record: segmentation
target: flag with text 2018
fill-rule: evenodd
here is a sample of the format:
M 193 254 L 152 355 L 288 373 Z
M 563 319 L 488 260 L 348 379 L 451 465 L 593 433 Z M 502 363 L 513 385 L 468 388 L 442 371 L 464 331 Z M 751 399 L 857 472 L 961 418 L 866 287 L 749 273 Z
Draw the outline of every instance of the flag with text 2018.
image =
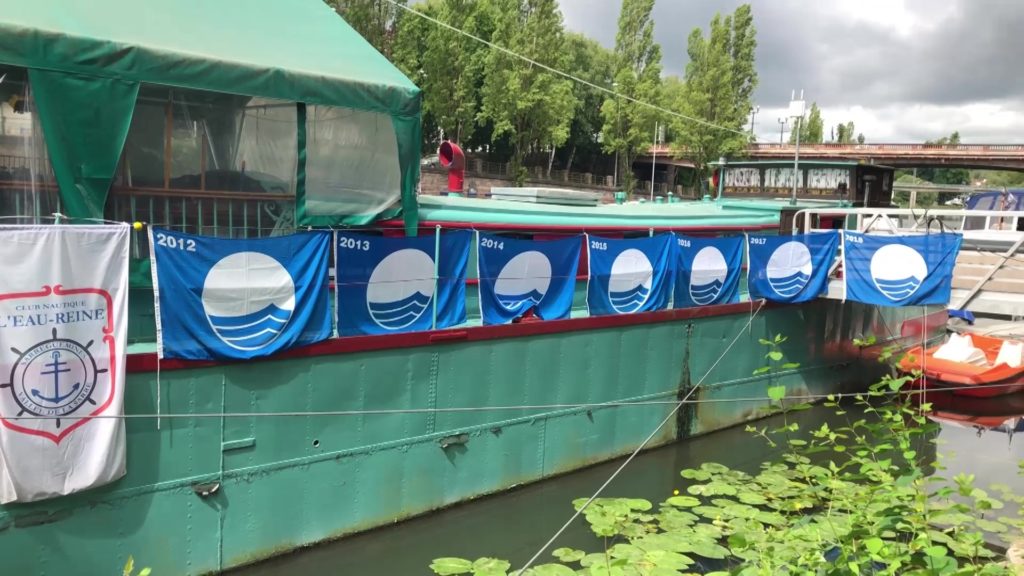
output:
M 331 336 L 328 284 L 331 233 L 325 231 L 303 232 L 284 236 L 250 239 L 225 239 L 186 234 L 157 228 L 149 230 L 156 305 L 158 350 L 160 357 L 197 360 L 246 359 L 268 356 L 284 350 L 321 341 Z
M 951 295 L 953 271 L 962 241 L 961 234 L 942 233 L 908 236 L 883 236 L 844 232 L 844 274 L 847 298 L 854 301 L 884 306 L 947 305 Z
M 549 241 L 519 240 L 488 234 L 479 234 L 477 243 L 479 275 L 480 309 L 484 324 L 505 324 L 533 309 L 535 315 L 544 320 L 564 319 L 570 317 L 579 262 L 581 236 Z
M 660 310 L 666 308 L 671 294 L 673 275 L 673 234 L 662 234 L 657 236 L 631 239 L 612 239 L 595 236 L 587 236 L 589 272 L 587 303 L 591 315 L 622 314 Z
M 739 301 L 739 283 L 742 270 L 743 237 L 698 238 L 676 235 L 676 271 L 673 307 L 678 308 L 719 304 L 735 303 Z
M 835 259 L 839 243 L 838 231 L 779 236 L 748 236 L 749 259 L 748 268 L 748 289 L 751 299 L 764 299 L 775 302 L 798 303 L 809 301 L 827 293 L 830 268 Z
M 0 503 L 29 502 L 70 494 L 112 482 L 125 474 L 125 431 L 123 413 L 128 284 L 129 226 L 0 226 L 0 374 Z
M 381 237 L 341 232 L 337 233 L 336 296 L 339 333 L 343 336 L 381 334 L 429 330 L 434 327 L 435 305 L 436 298 L 436 328 L 446 328 L 466 322 L 465 292 L 466 272 L 473 233 L 469 231 L 455 231 L 442 234 L 438 240 L 434 235 L 413 237 Z M 439 243 L 440 253 L 435 271 L 435 246 Z

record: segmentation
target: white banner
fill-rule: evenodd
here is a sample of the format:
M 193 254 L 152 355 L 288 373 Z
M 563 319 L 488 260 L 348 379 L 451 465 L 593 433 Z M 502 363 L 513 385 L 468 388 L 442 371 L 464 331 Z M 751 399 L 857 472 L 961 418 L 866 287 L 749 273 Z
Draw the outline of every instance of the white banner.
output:
M 123 409 L 128 278 L 129 226 L 0 226 L 0 438 L 0 503 L 27 502 L 68 494 L 108 483 L 125 474 L 125 435 Z

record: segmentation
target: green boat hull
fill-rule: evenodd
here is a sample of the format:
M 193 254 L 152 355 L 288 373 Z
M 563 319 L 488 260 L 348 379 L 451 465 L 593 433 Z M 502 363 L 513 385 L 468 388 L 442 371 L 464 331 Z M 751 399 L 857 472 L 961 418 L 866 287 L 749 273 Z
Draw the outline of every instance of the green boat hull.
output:
M 592 319 L 456 331 L 461 340 L 430 343 L 427 335 L 403 347 L 181 369 L 129 371 L 125 412 L 130 415 L 155 414 L 158 385 L 165 417 L 127 419 L 127 475 L 111 486 L 37 504 L 0 507 L 0 555 L 9 574 L 114 574 L 130 555 L 159 575 L 203 574 L 246 563 L 576 469 L 631 452 L 665 418 L 681 395 L 702 380 L 695 398 L 710 402 L 688 405 L 657 434 L 650 447 L 737 424 L 766 414 L 765 388 L 772 383 L 784 383 L 791 393 L 830 393 L 864 385 L 865 371 L 849 369 L 859 353 L 844 345 L 856 336 L 898 334 L 904 319 L 922 320 L 922 309 L 884 310 L 824 299 L 798 307 L 766 307 L 751 320 L 751 305 L 656 313 L 641 322 L 621 318 L 604 327 Z M 765 360 L 759 338 L 787 334 L 783 353 L 800 367 L 773 375 L 751 375 Z M 383 413 L 305 416 L 310 411 L 376 411 Z M 431 409 L 532 406 L 536 408 L 436 411 Z M 565 406 L 608 402 L 640 402 L 632 406 Z M 738 333 L 739 338 L 720 363 L 716 361 Z

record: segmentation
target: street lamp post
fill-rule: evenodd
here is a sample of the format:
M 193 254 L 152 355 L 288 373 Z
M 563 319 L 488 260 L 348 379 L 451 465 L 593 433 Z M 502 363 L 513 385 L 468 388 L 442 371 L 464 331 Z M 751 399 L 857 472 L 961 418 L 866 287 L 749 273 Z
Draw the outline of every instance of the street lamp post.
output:
M 795 149 L 793 175 L 793 185 L 791 201 L 791 205 L 795 205 L 797 201 L 799 179 L 799 157 L 800 135 L 801 122 L 804 114 L 805 107 L 804 94 L 802 89 L 798 99 L 794 90 L 791 96 L 791 100 L 789 110 L 789 115 L 795 118 L 794 130 L 796 134 L 795 143 Z
M 613 89 L 615 93 L 616 103 L 616 131 L 615 154 L 614 177 L 614 187 L 618 191 L 619 151 L 621 140 L 620 101 L 617 82 L 613 82 Z
M 663 126 L 656 122 L 654 138 L 654 145 L 652 149 L 652 168 L 651 177 L 650 200 L 652 202 L 654 201 L 655 173 L 657 150 L 658 145 L 663 141 Z
M 750 133 L 751 141 L 756 141 L 755 134 L 755 121 L 756 115 L 760 109 L 759 105 L 754 105 L 751 110 L 751 116 Z
M 781 145 L 784 141 L 784 131 L 785 127 L 788 122 L 788 118 L 781 117 L 777 120 L 780 126 L 780 138 L 779 142 Z

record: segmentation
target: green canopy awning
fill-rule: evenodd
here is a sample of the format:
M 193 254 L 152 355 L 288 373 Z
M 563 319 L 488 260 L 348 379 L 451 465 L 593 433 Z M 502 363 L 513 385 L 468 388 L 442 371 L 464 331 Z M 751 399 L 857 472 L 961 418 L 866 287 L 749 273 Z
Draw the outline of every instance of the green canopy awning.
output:
M 33 0 L 7 3 L 0 12 L 0 63 L 75 75 L 74 84 L 81 89 L 83 75 L 120 82 L 147 83 L 366 110 L 390 116 L 395 127 L 402 178 L 402 199 L 407 218 L 415 219 L 415 187 L 418 176 L 420 136 L 420 90 L 321 0 L 148 0 L 93 0 L 84 3 L 61 0 Z M 103 85 L 99 83 L 87 96 L 102 99 L 93 106 L 102 105 Z M 302 217 L 302 189 L 298 190 L 299 211 Z M 73 97 L 79 105 L 83 96 L 80 89 Z M 77 167 L 64 172 L 82 172 Z

